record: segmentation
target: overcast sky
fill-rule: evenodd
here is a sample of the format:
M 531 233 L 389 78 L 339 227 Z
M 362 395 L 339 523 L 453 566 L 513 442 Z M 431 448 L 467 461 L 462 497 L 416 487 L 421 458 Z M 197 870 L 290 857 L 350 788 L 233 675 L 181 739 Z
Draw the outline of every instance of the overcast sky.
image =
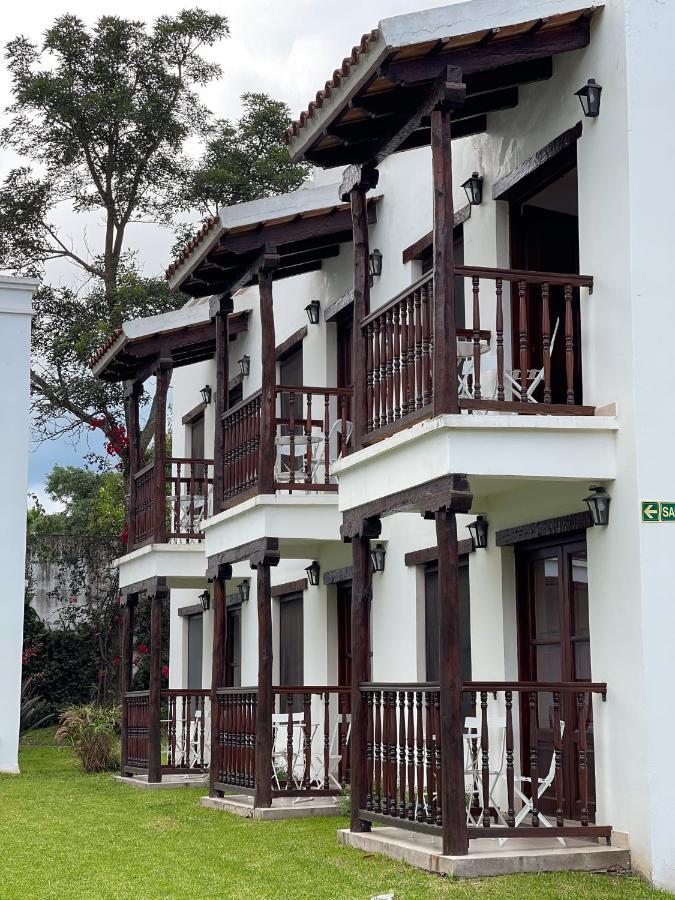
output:
M 217 116 L 236 118 L 240 110 L 239 96 L 246 91 L 263 91 L 288 103 L 294 116 L 303 109 L 365 32 L 375 27 L 380 19 L 416 9 L 443 6 L 453 0 L 338 0 L 232 0 L 220 3 L 202 1 L 194 4 L 169 0 L 146 0 L 142 3 L 125 0 L 52 0 L 48 2 L 26 1 L 3 3 L 1 43 L 21 33 L 37 41 L 54 18 L 66 12 L 73 12 L 90 24 L 103 14 L 142 18 L 147 22 L 162 14 L 171 14 L 193 4 L 227 15 L 232 35 L 209 54 L 222 64 L 223 78 L 204 92 L 205 101 Z M 73 448 L 64 442 L 52 442 L 32 449 L 29 480 L 32 490 L 39 491 L 45 475 L 55 462 L 77 465 L 87 447 Z M 131 236 L 141 249 L 139 261 L 148 274 L 163 272 L 167 264 L 172 237 L 138 225 Z M 3 110 L 10 101 L 8 72 L 3 58 L 0 73 L 0 91 Z M 0 152 L 0 176 L 17 161 Z M 65 270 L 56 276 L 64 280 L 69 277 Z

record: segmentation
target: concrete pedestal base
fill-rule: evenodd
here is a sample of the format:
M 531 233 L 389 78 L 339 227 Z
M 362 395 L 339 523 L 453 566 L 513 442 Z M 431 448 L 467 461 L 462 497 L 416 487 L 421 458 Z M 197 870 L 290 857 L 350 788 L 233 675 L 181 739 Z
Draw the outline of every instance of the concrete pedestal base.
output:
M 150 790 L 157 790 L 172 789 L 188 787 L 203 787 L 208 779 L 208 775 L 204 775 L 200 774 L 172 775 L 164 775 L 160 783 L 149 783 L 147 776 L 140 775 L 132 776 L 114 776 L 114 779 L 117 783 L 129 785 L 136 788 Z
M 236 794 L 220 798 L 202 797 L 200 801 L 201 806 L 228 812 L 241 817 L 262 820 L 278 820 L 296 818 L 336 816 L 340 815 L 338 804 L 330 798 L 275 798 L 271 808 L 256 808 L 253 804 L 253 796 Z

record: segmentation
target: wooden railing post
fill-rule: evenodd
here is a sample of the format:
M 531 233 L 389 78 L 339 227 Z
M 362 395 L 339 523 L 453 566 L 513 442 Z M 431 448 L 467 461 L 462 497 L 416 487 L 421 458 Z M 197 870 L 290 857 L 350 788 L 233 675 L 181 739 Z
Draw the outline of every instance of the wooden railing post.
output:
M 126 381 L 124 390 L 125 409 L 128 443 L 129 469 L 128 473 L 129 485 L 127 515 L 127 552 L 131 552 L 135 548 L 136 538 L 137 497 L 136 482 L 136 474 L 141 469 L 140 446 L 140 430 L 139 401 L 142 390 L 142 382 Z
M 211 315 L 215 322 L 216 342 L 216 386 L 215 397 L 213 499 L 213 514 L 217 514 L 222 509 L 224 498 L 224 433 L 223 416 L 229 406 L 229 315 L 233 308 L 233 301 L 229 298 L 220 298 L 211 305 Z
M 256 720 L 255 775 L 255 787 L 254 806 L 270 808 L 272 804 L 272 760 L 273 738 L 272 719 L 274 698 L 273 694 L 272 673 L 273 658 L 271 610 L 271 584 L 270 567 L 278 565 L 279 557 L 278 551 L 266 550 L 251 557 L 251 567 L 257 569 L 258 648 L 258 688 Z
M 160 722 L 161 710 L 162 644 L 161 640 L 163 603 L 168 594 L 166 588 L 156 585 L 151 596 L 150 635 L 149 696 L 148 778 L 148 783 L 158 783 L 162 781 L 161 764 L 161 726 Z
M 161 360 L 156 373 L 155 413 L 155 425 L 154 446 L 155 462 L 154 466 L 153 515 L 154 532 L 153 539 L 154 543 L 166 543 L 167 536 L 166 519 L 166 420 L 167 396 L 171 370 L 171 360 Z
M 131 689 L 133 670 L 133 649 L 135 618 L 135 613 L 138 600 L 138 594 L 127 594 L 123 610 L 123 617 L 121 647 L 121 662 L 120 689 L 122 704 L 121 743 L 121 775 L 124 776 L 128 765 L 129 713 L 126 695 Z
M 274 494 L 275 437 L 276 433 L 275 421 L 276 417 L 276 376 L 275 331 L 273 303 L 273 273 L 278 264 L 279 258 L 271 250 L 266 256 L 258 277 L 262 341 L 261 357 L 262 361 L 262 380 L 261 419 L 259 453 L 259 476 L 260 494 Z
M 220 565 L 212 586 L 213 624 L 211 698 L 211 754 L 209 778 L 209 796 L 213 797 L 217 796 L 215 785 L 218 781 L 221 767 L 222 749 L 220 742 L 220 723 L 217 690 L 225 685 L 225 658 L 227 639 L 226 585 L 232 576 L 232 567 L 228 565 Z

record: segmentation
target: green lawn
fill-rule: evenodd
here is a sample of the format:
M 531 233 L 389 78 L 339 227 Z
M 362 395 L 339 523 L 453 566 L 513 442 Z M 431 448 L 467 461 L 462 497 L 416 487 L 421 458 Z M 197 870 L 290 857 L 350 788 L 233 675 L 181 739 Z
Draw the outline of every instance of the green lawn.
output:
M 385 859 L 338 846 L 335 834 L 339 819 L 258 823 L 198 807 L 199 789 L 147 792 L 115 784 L 109 775 L 87 776 L 80 773 L 69 750 L 43 746 L 51 737 L 50 731 L 22 743 L 22 776 L 0 776 L 0 898 L 113 898 L 197 900 L 203 898 L 303 898 L 337 900 L 369 898 L 378 893 L 393 892 L 396 898 L 540 898 L 642 898 L 666 896 L 645 886 L 639 879 L 587 875 L 521 876 L 464 883 L 432 876 Z

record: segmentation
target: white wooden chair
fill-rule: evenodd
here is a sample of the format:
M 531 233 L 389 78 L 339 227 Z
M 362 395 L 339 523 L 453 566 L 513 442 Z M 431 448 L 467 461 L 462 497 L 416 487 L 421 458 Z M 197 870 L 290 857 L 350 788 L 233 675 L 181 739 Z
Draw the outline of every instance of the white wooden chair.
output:
M 532 369 L 528 371 L 528 385 L 526 389 L 526 393 L 527 401 L 533 403 L 539 402 L 533 397 L 535 392 L 544 379 L 544 367 L 537 369 Z M 508 383 L 516 396 L 519 400 L 524 392 L 519 380 L 520 374 L 520 369 L 514 369 L 512 372 L 504 371 L 504 378 L 505 384 Z M 560 319 L 558 316 L 553 330 L 550 343 L 550 354 L 552 355 L 560 323 Z
M 494 797 L 494 792 L 503 774 L 505 763 L 506 718 L 490 716 L 487 720 L 487 729 L 490 736 L 489 745 L 489 806 L 495 810 L 500 824 L 506 827 L 506 822 Z M 465 749 L 465 780 L 471 783 L 468 792 L 471 798 L 477 793 L 482 801 L 482 773 L 481 756 L 482 716 L 465 717 L 464 729 Z M 467 809 L 467 824 L 476 826 L 480 823 L 471 816 L 471 799 Z M 478 748 L 477 758 L 473 760 L 472 745 L 476 740 Z
M 279 775 L 285 773 L 287 779 L 292 779 L 295 787 L 299 787 L 296 775 L 299 760 L 303 755 L 304 733 L 304 713 L 293 713 L 291 717 L 292 738 L 291 771 L 288 770 L 288 713 L 272 714 L 273 738 L 272 761 L 272 778 L 277 790 L 281 790 Z

